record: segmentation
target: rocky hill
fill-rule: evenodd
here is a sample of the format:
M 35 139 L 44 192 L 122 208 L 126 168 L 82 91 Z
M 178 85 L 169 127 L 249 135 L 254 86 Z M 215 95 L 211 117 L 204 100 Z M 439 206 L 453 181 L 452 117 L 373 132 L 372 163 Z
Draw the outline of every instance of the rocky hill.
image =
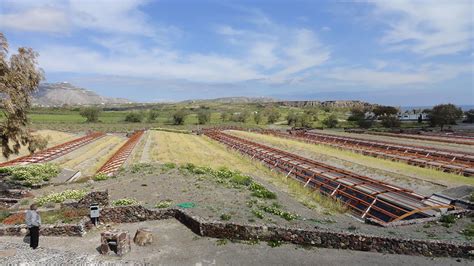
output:
M 277 102 L 277 104 L 285 106 L 298 107 L 320 107 L 341 108 L 365 107 L 370 107 L 374 105 L 366 102 L 365 102 L 353 100 L 336 100 L 334 101 L 281 101 Z
M 188 100 L 181 102 L 184 103 L 210 103 L 208 102 L 217 103 L 224 103 L 222 104 L 229 103 L 256 103 L 273 102 L 277 101 L 276 99 L 268 97 L 221 97 L 223 98 L 208 99 Z
M 54 106 L 73 105 L 71 106 L 80 105 L 105 105 L 118 104 L 131 103 L 131 101 L 126 99 L 103 97 L 92 91 L 85 89 L 76 87 L 69 83 L 65 82 L 59 83 L 44 83 L 40 85 L 38 89 L 33 95 L 33 104 L 39 106 Z

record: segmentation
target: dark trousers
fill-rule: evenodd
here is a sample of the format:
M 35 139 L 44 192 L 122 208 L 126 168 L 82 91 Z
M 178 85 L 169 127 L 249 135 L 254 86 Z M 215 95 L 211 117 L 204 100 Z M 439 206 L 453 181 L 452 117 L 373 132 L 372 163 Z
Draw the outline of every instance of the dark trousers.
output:
M 34 226 L 29 228 L 30 234 L 30 247 L 34 249 L 36 249 L 38 247 L 39 239 L 39 228 L 38 226 Z

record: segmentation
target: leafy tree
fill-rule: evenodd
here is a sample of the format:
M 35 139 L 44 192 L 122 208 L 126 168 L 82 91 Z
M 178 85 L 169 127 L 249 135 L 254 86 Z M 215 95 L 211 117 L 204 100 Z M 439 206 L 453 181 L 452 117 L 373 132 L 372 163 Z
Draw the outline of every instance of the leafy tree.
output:
M 229 111 L 225 111 L 221 113 L 221 119 L 223 122 L 228 121 L 232 118 L 233 112 Z
M 373 119 L 366 118 L 366 110 L 363 108 L 356 107 L 351 109 L 351 114 L 348 119 L 348 121 L 353 121 L 361 128 L 369 128 L 371 127 L 373 123 Z
M 8 59 L 8 43 L 3 33 L 0 32 L 0 93 L 2 96 L 0 99 L 4 118 L 0 125 L 0 136 L 3 156 L 7 158 L 12 154 L 18 154 L 21 146 L 27 146 L 31 153 L 38 149 L 46 148 L 47 140 L 31 134 L 27 127 L 29 123 L 27 112 L 31 107 L 31 94 L 35 92 L 40 82 L 43 78 L 43 72 L 37 65 L 37 60 L 38 54 L 31 48 L 20 47 L 17 54 L 12 54 Z
M 377 106 L 373 109 L 373 113 L 378 117 L 379 116 L 393 116 L 397 114 L 398 114 L 399 110 L 397 108 L 390 106 Z
M 391 116 L 382 116 L 381 121 L 382 126 L 387 128 L 391 128 L 400 127 L 401 124 L 398 118 L 399 117 Z
M 203 109 L 199 111 L 197 115 L 198 119 L 198 123 L 202 125 L 210 122 L 211 117 L 211 113 L 210 111 L 206 109 Z
M 246 110 L 245 111 L 238 113 L 234 113 L 232 116 L 232 121 L 237 122 L 245 123 L 248 119 L 250 116 L 250 112 Z
M 88 107 L 86 108 L 85 108 L 80 111 L 80 115 L 85 118 L 86 118 L 86 122 L 98 122 L 99 120 L 99 115 L 101 111 L 102 110 L 96 107 Z
M 158 118 L 159 114 L 158 110 L 152 109 L 150 109 L 147 114 L 147 119 L 149 122 L 153 122 L 154 121 Z
M 308 128 L 312 128 L 312 124 L 313 120 L 312 116 L 305 113 L 303 114 L 301 114 L 297 115 L 296 126 L 299 127 Z
M 456 120 L 460 119 L 462 117 L 463 113 L 461 109 L 452 104 L 441 104 L 433 107 L 433 108 L 429 113 L 429 119 L 431 126 L 440 126 L 441 130 L 443 130 L 444 125 L 452 125 L 456 124 Z
M 127 122 L 137 123 L 142 122 L 143 118 L 143 113 L 137 112 L 131 112 L 126 115 L 125 120 Z
M 267 115 L 268 116 L 267 121 L 269 124 L 273 124 L 278 121 L 278 120 L 281 116 L 280 112 L 275 108 L 272 108 L 266 111 Z
M 465 118 L 464 122 L 469 123 L 474 123 L 474 109 L 471 109 L 469 110 L 464 113 L 466 117 L 466 120 Z
M 287 124 L 291 126 L 294 126 L 296 124 L 297 120 L 297 115 L 294 111 L 290 111 L 287 116 Z
M 313 107 L 314 108 L 309 108 L 305 109 L 304 113 L 308 115 L 312 118 L 313 121 L 318 121 L 318 115 L 319 111 L 318 109 Z
M 263 117 L 262 112 L 260 112 L 258 111 L 254 113 L 253 118 L 256 124 L 260 124 L 262 121 Z
M 326 118 L 322 121 L 323 125 L 324 125 L 329 128 L 335 128 L 338 123 L 337 117 L 333 114 L 332 114 Z
M 187 115 L 187 114 L 186 110 L 182 109 L 181 109 L 177 111 L 172 115 L 173 124 L 177 125 L 181 125 L 184 124 L 185 119 Z

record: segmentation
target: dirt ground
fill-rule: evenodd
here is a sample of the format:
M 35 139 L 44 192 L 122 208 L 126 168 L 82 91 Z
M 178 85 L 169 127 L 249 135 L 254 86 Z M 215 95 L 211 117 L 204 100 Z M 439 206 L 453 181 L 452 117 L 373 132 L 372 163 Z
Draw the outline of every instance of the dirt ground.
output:
M 234 242 L 197 236 L 188 229 L 174 219 L 167 220 L 115 225 L 114 228 L 129 231 L 133 235 L 137 228 L 148 227 L 153 231 L 154 241 L 151 245 L 140 247 L 132 243 L 132 251 L 121 258 L 111 254 L 106 256 L 99 255 L 97 249 L 100 243 L 100 232 L 105 229 L 101 228 L 91 231 L 82 238 L 69 237 L 40 237 L 40 247 L 36 250 L 31 250 L 21 237 L 0 237 L 0 264 L 43 263 L 48 265 L 55 264 L 67 265 L 71 263 L 78 263 L 100 265 L 122 264 L 147 265 L 305 265 L 464 265 L 470 265 L 471 261 L 463 259 L 445 258 L 431 258 L 416 256 L 395 255 L 344 250 L 314 248 L 285 244 L 273 248 L 263 242 L 258 243 Z
M 457 221 L 451 227 L 446 227 L 439 223 L 433 223 L 422 225 L 412 225 L 390 228 L 384 228 L 363 223 L 348 214 L 331 214 L 321 209 L 312 209 L 299 202 L 272 184 L 257 176 L 253 176 L 255 180 L 263 184 L 269 189 L 277 194 L 277 200 L 262 200 L 251 196 L 248 190 L 227 187 L 205 176 L 186 174 L 177 169 L 162 171 L 160 165 L 155 165 L 151 168 L 145 168 L 136 173 L 129 171 L 124 172 L 116 178 L 103 181 L 90 183 L 74 184 L 74 188 L 82 188 L 98 190 L 108 189 L 112 200 L 124 198 L 134 198 L 147 207 L 153 207 L 161 201 L 170 200 L 173 206 L 185 202 L 192 202 L 196 204 L 195 208 L 189 209 L 191 213 L 211 220 L 221 220 L 223 214 L 230 216 L 229 221 L 242 223 L 276 225 L 310 229 L 315 228 L 328 229 L 333 231 L 356 232 L 372 235 L 403 237 L 413 239 L 445 239 L 458 242 L 464 242 L 468 241 L 460 232 L 473 222 L 474 218 L 464 218 Z M 288 221 L 276 215 L 270 214 L 262 211 L 264 218 L 260 219 L 251 211 L 259 205 L 271 206 L 274 202 L 281 205 L 281 210 L 288 211 L 299 215 L 297 220 Z M 62 185 L 42 189 L 41 194 L 53 191 L 61 191 L 72 186 Z M 253 206 L 248 203 L 254 201 Z M 41 192 L 35 190 L 35 194 Z

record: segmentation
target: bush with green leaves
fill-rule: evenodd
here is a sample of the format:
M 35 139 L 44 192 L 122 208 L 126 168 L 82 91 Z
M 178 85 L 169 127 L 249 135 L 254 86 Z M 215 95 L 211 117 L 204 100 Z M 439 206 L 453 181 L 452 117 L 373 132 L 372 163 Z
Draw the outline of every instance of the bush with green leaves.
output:
M 105 173 L 98 173 L 93 176 L 93 180 L 98 181 L 102 181 L 106 180 L 110 178 L 110 176 Z
M 12 180 L 18 181 L 22 184 L 27 186 L 31 186 L 38 185 L 44 182 L 46 182 L 55 177 L 60 173 L 60 169 L 58 165 L 49 163 L 43 164 L 32 164 L 24 166 L 17 166 L 1 168 L 1 173 L 11 176 Z
M 155 206 L 155 208 L 168 208 L 172 205 L 172 201 L 170 200 L 166 200 L 158 202 Z
M 112 205 L 115 206 L 125 206 L 134 205 L 138 205 L 139 203 L 136 199 L 130 198 L 122 198 L 124 199 L 120 199 L 112 201 Z
M 64 190 L 66 191 L 55 193 L 51 193 L 47 195 L 42 196 L 36 199 L 36 203 L 40 206 L 42 206 L 48 203 L 61 203 L 69 199 L 75 200 L 79 200 L 83 198 L 87 193 L 85 190 Z
M 270 191 L 262 185 L 254 182 L 252 182 L 249 187 L 249 188 L 252 192 L 252 196 L 254 196 L 260 198 L 272 199 L 276 199 L 276 194 Z
M 264 205 L 259 206 L 259 210 L 260 209 L 268 213 L 273 214 L 279 216 L 284 219 L 288 221 L 294 220 L 298 218 L 298 215 L 294 213 L 287 212 L 280 209 L 281 205 L 280 207 L 278 204 L 274 204 L 270 206 Z
M 197 166 L 191 163 L 180 165 L 180 170 L 189 172 L 190 173 L 198 175 L 207 175 L 213 178 L 215 182 L 222 184 L 228 185 L 230 187 L 238 188 L 247 187 L 251 191 L 253 196 L 260 198 L 271 199 L 276 199 L 276 194 L 270 191 L 262 185 L 253 181 L 252 177 L 245 175 L 238 171 L 231 170 L 225 167 L 222 167 L 216 170 L 209 167 L 204 166 Z
M 130 170 L 131 173 L 144 173 L 151 174 L 154 172 L 155 168 L 156 167 L 152 164 L 148 163 L 139 163 L 131 165 Z

